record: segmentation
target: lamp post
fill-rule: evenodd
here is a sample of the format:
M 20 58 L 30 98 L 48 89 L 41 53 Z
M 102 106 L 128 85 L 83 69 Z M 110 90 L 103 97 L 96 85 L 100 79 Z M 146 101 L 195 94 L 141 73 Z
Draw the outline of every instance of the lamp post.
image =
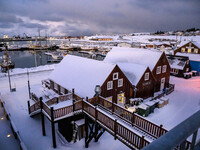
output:
M 28 82 L 28 89 L 29 95 L 29 99 L 31 99 L 30 88 L 29 73 L 27 68 L 27 72 Z
M 96 85 L 94 92 L 95 90 L 95 96 L 100 96 L 101 92 L 101 88 L 100 85 Z

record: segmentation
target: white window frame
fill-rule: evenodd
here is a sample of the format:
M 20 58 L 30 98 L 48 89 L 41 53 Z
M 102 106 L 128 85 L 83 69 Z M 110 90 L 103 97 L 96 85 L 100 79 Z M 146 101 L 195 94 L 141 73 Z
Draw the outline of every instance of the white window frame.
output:
M 161 66 L 158 66 L 156 70 L 156 74 L 161 74 Z
M 54 89 L 58 91 L 58 83 L 57 85 L 54 81 Z
M 113 80 L 117 80 L 118 78 L 118 72 L 114 73 L 113 74 Z M 115 77 L 116 74 L 116 79 Z
M 198 53 L 198 49 L 196 47 L 194 50 L 194 53 Z
M 149 80 L 149 72 L 147 72 L 148 73 L 145 73 L 144 81 L 145 79 L 145 81 Z
M 113 81 L 108 81 L 107 84 L 107 90 L 109 90 L 113 89 Z
M 123 85 L 123 78 L 122 78 L 118 80 L 118 87 L 122 87 Z
M 106 99 L 111 102 L 112 102 L 112 97 L 114 96 L 109 96 L 111 97 L 106 97 Z M 109 99 L 110 99 L 111 100 L 109 100 Z
M 167 67 L 167 65 L 163 65 L 162 68 L 162 73 L 166 73 Z

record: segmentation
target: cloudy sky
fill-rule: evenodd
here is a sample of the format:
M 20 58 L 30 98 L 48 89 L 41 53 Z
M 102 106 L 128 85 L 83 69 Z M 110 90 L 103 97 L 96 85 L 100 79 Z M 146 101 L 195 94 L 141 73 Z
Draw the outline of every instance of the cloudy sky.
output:
M 194 27 L 196 28 L 200 28 L 200 0 L 0 0 L 0 37 L 2 34 L 15 35 L 26 33 L 32 35 L 36 35 L 39 27 L 44 36 L 45 30 L 51 35 L 88 35 L 102 33 L 122 33 L 145 32 L 153 32 L 159 30 L 169 31 L 174 30 L 183 30 Z

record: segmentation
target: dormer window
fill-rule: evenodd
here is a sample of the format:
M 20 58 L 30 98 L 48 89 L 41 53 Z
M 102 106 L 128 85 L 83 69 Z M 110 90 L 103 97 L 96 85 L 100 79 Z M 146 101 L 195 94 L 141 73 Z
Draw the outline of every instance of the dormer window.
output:
M 118 78 L 118 71 L 117 73 L 113 73 L 113 80 L 117 80 Z

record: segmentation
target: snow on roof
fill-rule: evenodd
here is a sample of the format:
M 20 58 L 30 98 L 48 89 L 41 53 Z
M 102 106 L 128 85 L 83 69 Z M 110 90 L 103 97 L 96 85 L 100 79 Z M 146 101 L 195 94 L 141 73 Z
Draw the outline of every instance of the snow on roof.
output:
M 94 91 L 96 85 L 100 85 L 101 86 L 116 65 L 109 63 L 104 62 L 76 56 L 68 55 L 64 57 L 64 58 L 57 66 L 53 72 L 51 74 L 49 78 L 58 84 L 67 89 L 70 90 L 74 88 L 76 94 L 82 97 L 86 97 L 86 96 L 90 98 L 94 96 L 95 92 Z
M 200 61 L 200 54 L 195 54 L 187 53 L 183 53 L 177 52 L 176 55 L 179 56 L 185 56 L 189 57 L 189 60 L 194 61 Z
M 144 65 L 149 66 L 149 67 L 152 71 L 162 54 L 162 52 L 157 50 L 144 49 L 134 48 L 115 47 L 113 47 L 111 51 L 109 52 L 108 53 L 104 60 L 104 61 L 114 63 L 124 62 L 133 63 L 138 63 Z
M 199 43 L 195 41 L 191 42 L 198 47 L 199 49 L 200 47 L 200 43 Z
M 169 62 L 171 68 L 183 70 L 186 64 L 186 60 L 184 60 L 179 57 L 172 57 L 174 58 L 166 57 L 168 58 L 168 62 Z
M 147 66 L 139 64 L 127 63 L 117 63 L 117 64 L 122 71 L 126 76 L 132 84 L 136 86 L 139 81 L 146 70 L 147 68 Z

